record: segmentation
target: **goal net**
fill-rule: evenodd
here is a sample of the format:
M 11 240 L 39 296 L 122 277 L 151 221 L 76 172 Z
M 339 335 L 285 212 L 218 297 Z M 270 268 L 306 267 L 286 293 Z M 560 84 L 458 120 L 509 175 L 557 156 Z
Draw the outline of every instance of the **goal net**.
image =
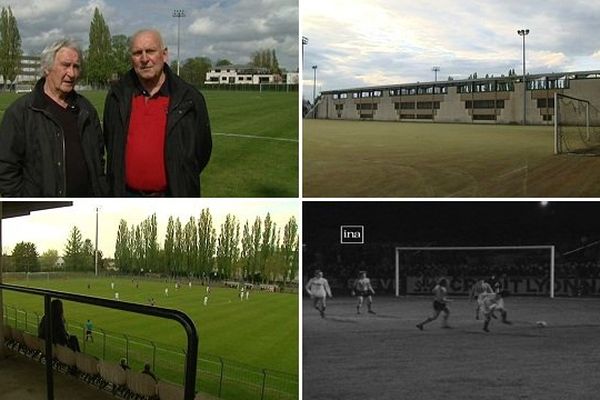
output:
M 561 94 L 555 93 L 554 98 L 554 154 L 563 154 L 600 155 L 600 110 L 590 103 L 589 101 Z
M 395 247 L 395 281 L 396 297 L 402 292 L 408 294 L 429 294 L 437 279 L 444 277 L 449 280 L 449 293 L 454 294 L 468 294 L 472 285 L 477 279 L 495 277 L 502 283 L 503 287 L 513 294 L 535 295 L 555 297 L 555 245 L 533 245 L 529 246 L 441 246 Z

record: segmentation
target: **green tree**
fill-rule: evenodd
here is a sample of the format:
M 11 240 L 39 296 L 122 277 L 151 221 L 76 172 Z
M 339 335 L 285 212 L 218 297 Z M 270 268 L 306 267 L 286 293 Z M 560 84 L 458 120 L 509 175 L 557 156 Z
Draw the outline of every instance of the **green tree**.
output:
M 298 274 L 298 252 L 299 248 L 298 227 L 297 223 L 294 217 L 292 216 L 284 228 L 283 239 L 281 245 L 281 250 L 284 272 L 283 270 L 284 283 L 292 281 Z
M 227 214 L 225 221 L 221 226 L 218 242 L 216 266 L 217 266 L 219 276 L 223 278 L 229 277 L 232 271 L 234 270 L 238 263 L 239 257 L 239 224 L 235 216 L 231 214 Z
M 174 257 L 175 247 L 175 225 L 174 220 L 171 215 L 168 220 L 166 233 L 164 243 L 164 269 L 160 269 L 163 271 L 172 271 L 175 263 Z
M 113 71 L 119 78 L 127 73 L 131 67 L 129 47 L 128 44 L 129 38 L 125 35 L 116 35 L 111 38 L 113 60 L 112 61 Z
M 210 59 L 205 57 L 197 57 L 188 59 L 182 64 L 180 71 L 181 77 L 192 85 L 199 86 L 203 85 L 206 77 L 206 73 L 212 68 L 212 63 Z
M 265 68 L 272 74 L 280 74 L 281 72 L 277 58 L 275 49 L 262 49 L 264 50 L 259 50 L 253 53 L 251 57 L 251 63 L 256 67 L 261 68 Z
M 171 274 L 179 276 L 183 272 L 184 254 L 184 237 L 181 223 L 178 217 L 175 221 L 174 232 L 174 239 L 175 237 L 173 257 L 174 262 L 173 267 L 171 271 L 169 271 Z
M 32 272 L 36 272 L 40 270 L 38 255 L 35 244 L 30 242 L 18 242 L 15 246 L 12 253 L 12 256 L 16 272 L 17 271 Z
M 10 7 L 7 9 L 3 7 L 0 13 L 0 74 L 3 78 L 5 86 L 9 80 L 13 85 L 19 72 L 22 53 L 21 44 L 21 39 L 16 20 Z
M 84 271 L 94 271 L 95 267 L 94 262 L 95 262 L 94 257 L 94 247 L 90 239 L 86 239 L 83 243 L 81 252 L 82 268 L 80 268 Z
M 81 232 L 75 225 L 71 231 L 69 236 L 67 242 L 64 252 L 65 265 L 65 269 L 69 271 L 78 271 L 84 269 L 83 246 L 83 242 Z
M 132 256 L 130 248 L 129 230 L 126 220 L 121 219 L 118 227 L 116 240 L 114 258 L 115 256 L 115 267 L 122 272 L 126 272 L 130 271 L 131 267 Z
M 147 218 L 144 225 L 144 232 L 143 232 L 145 248 L 145 257 L 144 268 L 146 272 L 150 270 L 157 271 L 159 264 L 158 253 L 159 255 L 158 232 L 156 212 L 151 217 Z
M 86 75 L 89 82 L 96 87 L 105 87 L 111 78 L 114 67 L 114 62 L 112 58 L 112 48 L 110 32 L 108 27 L 102 15 L 96 6 L 90 26 L 89 37 L 89 44 Z
M 216 232 L 213 226 L 213 220 L 209 209 L 207 208 L 202 210 L 198 222 L 198 259 L 199 267 L 198 274 L 208 275 L 213 268 L 216 243 Z
M 196 224 L 196 221 L 194 217 L 190 217 L 184 228 L 184 248 L 185 258 L 184 256 L 185 271 L 187 274 L 194 273 L 198 273 L 198 236 Z
M 42 271 L 49 271 L 54 269 L 57 261 L 59 257 L 58 251 L 55 249 L 49 249 L 42 254 L 39 258 L 40 263 L 40 267 Z
M 219 59 L 215 64 L 215 66 L 226 66 L 233 65 L 233 64 L 230 60 L 226 59 Z

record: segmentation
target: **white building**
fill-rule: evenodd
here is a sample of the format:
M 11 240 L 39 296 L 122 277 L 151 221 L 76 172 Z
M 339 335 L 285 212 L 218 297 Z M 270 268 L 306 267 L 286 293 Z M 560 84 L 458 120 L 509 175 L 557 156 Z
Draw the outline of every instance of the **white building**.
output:
M 228 65 L 214 67 L 206 73 L 205 84 L 209 85 L 220 84 L 268 84 L 281 83 L 282 79 L 280 75 L 270 74 L 266 68 L 259 68 L 249 65 Z

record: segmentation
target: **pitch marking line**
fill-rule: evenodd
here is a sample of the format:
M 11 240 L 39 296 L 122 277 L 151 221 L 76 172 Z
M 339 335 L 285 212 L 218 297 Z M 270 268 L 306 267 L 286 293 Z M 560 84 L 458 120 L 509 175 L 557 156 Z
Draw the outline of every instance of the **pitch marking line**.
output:
M 251 139 L 261 139 L 268 140 L 281 141 L 298 143 L 298 139 L 281 138 L 252 135 L 245 134 L 225 133 L 215 132 L 214 135 L 223 136 L 233 137 L 237 137 Z

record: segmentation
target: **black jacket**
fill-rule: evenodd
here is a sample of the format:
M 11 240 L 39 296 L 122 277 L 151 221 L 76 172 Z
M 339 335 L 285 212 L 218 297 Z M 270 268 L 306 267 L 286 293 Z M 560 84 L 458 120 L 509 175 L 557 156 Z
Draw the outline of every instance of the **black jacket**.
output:
M 203 96 L 200 92 L 171 72 L 170 68 L 165 64 L 164 68 L 167 78 L 170 99 L 167 117 L 165 152 L 165 162 L 168 186 L 168 195 L 175 197 L 193 197 L 200 196 L 200 174 L 210 159 L 212 144 L 210 125 L 206 104 Z M 107 175 L 113 196 L 124 196 L 126 187 L 125 176 L 125 157 L 132 98 L 136 90 L 137 78 L 131 69 L 119 82 L 112 87 L 107 96 L 104 111 L 104 133 L 107 146 Z
M 65 147 L 63 130 L 57 121 L 45 108 L 46 101 L 43 92 L 45 78 L 41 78 L 32 92 L 16 100 L 6 111 L 0 125 L 0 196 L 48 197 L 62 197 L 66 195 Z M 98 115 L 95 109 L 87 99 L 74 92 L 70 100 L 71 104 L 79 109 L 77 123 L 79 130 L 83 152 L 94 196 L 106 196 L 108 190 L 104 168 L 104 159 L 105 151 L 102 133 Z

